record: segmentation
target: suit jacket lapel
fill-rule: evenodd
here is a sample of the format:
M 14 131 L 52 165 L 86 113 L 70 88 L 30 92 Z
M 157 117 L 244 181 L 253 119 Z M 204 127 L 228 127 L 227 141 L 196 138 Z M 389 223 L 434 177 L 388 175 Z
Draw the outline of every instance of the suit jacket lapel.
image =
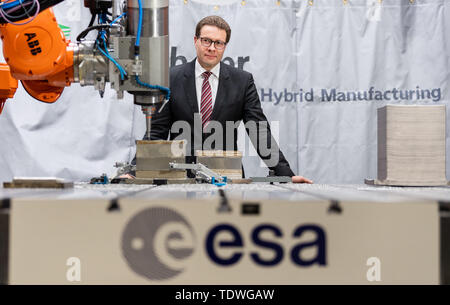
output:
M 215 120 L 219 117 L 220 111 L 223 106 L 226 102 L 227 101 L 228 93 L 231 87 L 229 76 L 228 67 L 227 65 L 220 62 L 220 68 L 219 81 L 217 93 L 214 105 L 213 111 L 211 116 L 211 120 Z
M 193 113 L 197 113 L 199 112 L 197 99 L 196 89 L 195 78 L 195 59 L 187 65 L 185 70 L 184 73 L 184 81 L 183 86 L 185 90 L 187 98 L 187 100 L 192 109 Z

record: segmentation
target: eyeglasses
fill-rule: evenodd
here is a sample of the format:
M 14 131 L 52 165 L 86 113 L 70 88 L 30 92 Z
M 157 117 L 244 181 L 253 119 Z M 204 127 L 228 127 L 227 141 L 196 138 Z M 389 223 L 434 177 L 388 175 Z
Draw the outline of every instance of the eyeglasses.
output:
M 200 41 L 202 46 L 207 47 L 211 46 L 212 43 L 214 43 L 215 48 L 218 50 L 222 50 L 225 48 L 226 44 L 227 43 L 219 40 L 215 41 L 214 41 L 208 38 L 199 37 Z

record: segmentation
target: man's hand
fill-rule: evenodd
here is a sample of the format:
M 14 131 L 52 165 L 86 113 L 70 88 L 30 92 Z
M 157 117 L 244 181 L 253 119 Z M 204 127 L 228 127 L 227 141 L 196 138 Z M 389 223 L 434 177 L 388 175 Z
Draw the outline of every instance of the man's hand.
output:
M 306 178 L 302 176 L 293 176 L 292 179 L 292 183 L 302 183 L 313 184 L 313 181 Z

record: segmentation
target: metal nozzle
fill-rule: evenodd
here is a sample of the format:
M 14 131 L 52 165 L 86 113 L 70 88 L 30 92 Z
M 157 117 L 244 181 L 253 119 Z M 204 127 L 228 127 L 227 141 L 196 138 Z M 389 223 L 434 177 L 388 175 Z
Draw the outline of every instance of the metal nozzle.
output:
M 142 110 L 146 118 L 146 132 L 144 137 L 143 140 L 150 140 L 151 138 L 151 122 L 153 114 L 156 112 L 156 106 L 142 106 Z
M 144 114 L 146 118 L 146 132 L 143 140 L 150 140 L 151 126 L 152 117 L 157 111 L 163 103 L 163 95 L 140 95 L 134 94 L 134 103 L 141 106 Z

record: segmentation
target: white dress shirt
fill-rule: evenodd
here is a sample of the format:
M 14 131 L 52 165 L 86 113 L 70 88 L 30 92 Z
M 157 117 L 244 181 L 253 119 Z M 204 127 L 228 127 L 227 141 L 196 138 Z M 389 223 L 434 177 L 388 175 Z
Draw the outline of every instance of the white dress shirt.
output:
M 202 73 L 208 70 L 205 69 L 199 64 L 197 59 L 196 58 L 195 67 L 195 81 L 197 98 L 198 108 L 200 113 L 201 105 L 201 98 L 202 86 L 204 79 L 202 75 Z M 218 63 L 214 68 L 209 71 L 212 73 L 209 78 L 209 82 L 211 87 L 212 99 L 212 107 L 214 108 L 217 93 L 219 80 L 220 67 L 220 63 Z

